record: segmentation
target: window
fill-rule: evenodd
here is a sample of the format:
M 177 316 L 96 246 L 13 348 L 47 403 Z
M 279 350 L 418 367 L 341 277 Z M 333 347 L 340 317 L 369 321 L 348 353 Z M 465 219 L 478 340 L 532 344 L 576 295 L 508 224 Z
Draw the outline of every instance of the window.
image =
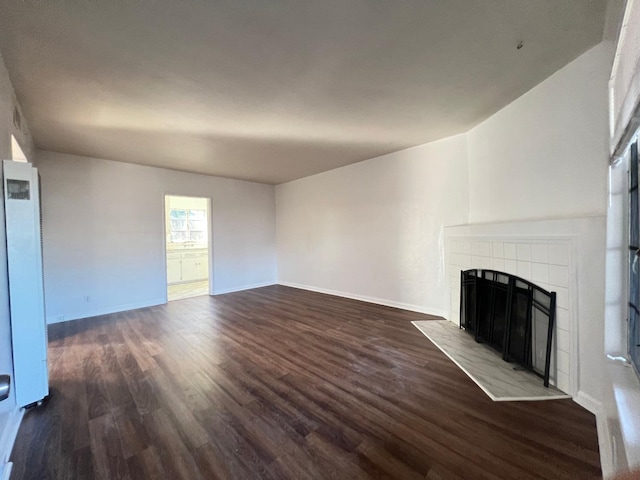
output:
M 12 135 L 11 134 L 12 150 L 12 160 L 17 161 L 23 162 L 27 162 L 28 161 L 16 138 Z
M 173 243 L 182 243 L 186 242 L 203 243 L 207 243 L 206 218 L 206 210 L 192 209 L 170 209 L 170 241 Z

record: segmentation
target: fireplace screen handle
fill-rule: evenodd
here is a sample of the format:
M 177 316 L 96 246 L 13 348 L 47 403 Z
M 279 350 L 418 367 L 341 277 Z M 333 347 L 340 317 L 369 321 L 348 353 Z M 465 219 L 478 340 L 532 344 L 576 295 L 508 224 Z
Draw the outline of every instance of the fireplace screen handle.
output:
M 0 401 L 2 401 L 8 398 L 10 390 L 10 376 L 8 375 L 0 375 Z

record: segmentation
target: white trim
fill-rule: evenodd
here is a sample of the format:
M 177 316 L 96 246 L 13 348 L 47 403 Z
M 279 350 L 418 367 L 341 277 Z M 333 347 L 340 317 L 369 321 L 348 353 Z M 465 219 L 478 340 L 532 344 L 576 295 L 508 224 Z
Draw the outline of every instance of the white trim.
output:
M 164 303 L 168 303 L 168 270 L 167 247 L 166 237 L 167 227 L 167 217 L 166 213 L 167 205 L 167 199 L 168 195 L 165 193 L 162 198 L 162 226 L 163 230 L 161 235 L 163 246 L 163 260 L 164 264 L 163 273 L 163 283 L 165 287 L 164 292 Z
M 71 314 L 55 315 L 47 315 L 47 324 L 52 324 L 70 320 L 74 320 L 98 316 L 104 315 L 153 306 L 161 305 L 167 303 L 164 297 L 151 300 L 107 307 L 103 309 L 75 312 Z
M 9 415 L 7 422 L 0 438 L 0 479 L 4 480 L 9 478 L 13 464 L 9 461 L 22 419 L 24 415 L 24 409 L 17 407 L 9 412 L 7 412 Z
M 621 461 L 621 450 L 623 450 L 626 463 L 622 468 L 636 469 L 640 467 L 640 438 L 637 433 L 640 427 L 640 392 L 638 379 L 631 365 L 612 361 L 607 362 L 609 377 L 611 381 L 612 395 L 602 409 L 602 416 L 606 413 L 610 436 L 606 440 L 612 443 L 611 447 L 615 468 L 619 470 L 621 466 L 616 463 Z
M 164 297 L 151 300 L 118 305 L 95 310 L 76 312 L 71 314 L 51 315 L 47 315 L 47 324 L 53 324 L 65 321 L 76 320 L 104 315 L 132 310 L 160 305 L 168 303 Z M 214 295 L 229 293 L 268 286 L 276 284 L 275 280 L 253 284 L 230 288 L 215 292 Z
M 601 412 L 602 406 L 601 402 L 597 400 L 593 397 L 581 390 L 573 397 L 575 402 L 595 415 L 597 415 Z
M 258 288 L 269 286 L 278 284 L 274 281 L 269 281 L 265 282 L 248 285 L 230 288 L 217 291 L 214 292 L 214 295 L 219 295 L 236 292 L 248 290 Z
M 597 438 L 598 437 L 601 467 L 603 478 L 607 479 L 612 477 L 616 472 L 615 462 L 613 449 L 618 447 L 614 447 L 613 442 L 615 442 L 611 435 L 609 427 L 609 422 L 606 415 L 602 413 L 596 415 Z
M 616 464 L 617 449 L 624 448 L 624 445 L 620 446 L 615 444 L 615 438 L 610 430 L 609 425 L 610 420 L 602 404 L 591 396 L 580 390 L 574 398 L 575 402 L 595 415 L 601 467 L 603 478 L 606 479 L 613 477 L 619 467 Z
M 432 309 L 418 305 L 399 302 L 373 297 L 343 292 L 327 289 L 289 282 L 285 282 L 279 281 L 278 284 L 285 286 L 326 294 L 357 300 L 380 305 L 412 311 L 441 317 L 445 320 L 447 311 L 439 309 Z

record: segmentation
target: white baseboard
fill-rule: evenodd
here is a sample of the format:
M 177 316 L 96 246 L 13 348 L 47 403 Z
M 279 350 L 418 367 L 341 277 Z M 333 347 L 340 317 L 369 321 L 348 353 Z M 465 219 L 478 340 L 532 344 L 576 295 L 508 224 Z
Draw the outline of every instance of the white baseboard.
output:
M 166 297 L 145 301 L 106 307 L 99 309 L 76 312 L 69 314 L 47 315 L 47 324 L 53 324 L 67 321 L 87 318 L 115 313 L 142 308 L 165 304 L 167 301 Z M 214 295 L 222 294 L 262 287 L 277 284 L 273 281 L 265 282 L 237 287 L 215 291 Z
M 612 439 L 607 416 L 602 406 L 602 403 L 583 391 L 578 391 L 573 400 L 581 406 L 596 416 L 596 423 L 602 473 L 603 473 L 603 478 L 607 479 L 611 477 L 615 474 L 614 445 L 612 445 Z
M 612 438 L 609 426 L 609 420 L 605 413 L 596 414 L 596 423 L 602 473 L 605 480 L 614 476 L 616 472 L 615 461 L 615 454 L 614 449 L 618 447 L 613 444 L 616 441 Z
M 11 454 L 24 413 L 24 409 L 17 407 L 6 414 L 8 414 L 8 419 L 2 432 L 0 432 L 0 480 L 8 480 L 12 467 L 12 463 L 9 461 Z
M 100 309 L 75 312 L 71 314 L 53 315 L 47 315 L 47 324 L 52 324 L 72 320 L 87 318 L 115 313 L 142 308 L 165 304 L 166 302 L 166 298 L 160 298 L 156 299 L 145 301 L 106 307 Z
M 602 410 L 601 402 L 597 400 L 588 394 L 583 391 L 578 391 L 578 393 L 574 396 L 573 400 L 581 406 L 589 411 L 595 415 L 599 415 Z
M 268 281 L 270 282 L 265 282 L 254 284 L 236 287 L 226 289 L 216 290 L 214 291 L 214 295 L 218 295 L 236 292 L 258 288 L 274 285 L 277 283 L 274 281 Z
M 446 310 L 435 309 L 413 304 L 411 304 L 373 297 L 343 292 L 300 284 L 289 282 L 277 282 L 281 285 L 296 288 L 347 298 L 355 300 L 407 310 L 437 316 L 444 318 L 447 314 Z

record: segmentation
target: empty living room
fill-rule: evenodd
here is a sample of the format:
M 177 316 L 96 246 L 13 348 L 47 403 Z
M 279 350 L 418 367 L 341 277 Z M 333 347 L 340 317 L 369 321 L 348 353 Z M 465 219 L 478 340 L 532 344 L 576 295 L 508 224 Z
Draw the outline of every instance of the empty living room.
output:
M 231 479 L 640 479 L 640 160 L 640 0 L 529 0 L 171 1 L 0 0 L 0 436 L 0 480 Z

